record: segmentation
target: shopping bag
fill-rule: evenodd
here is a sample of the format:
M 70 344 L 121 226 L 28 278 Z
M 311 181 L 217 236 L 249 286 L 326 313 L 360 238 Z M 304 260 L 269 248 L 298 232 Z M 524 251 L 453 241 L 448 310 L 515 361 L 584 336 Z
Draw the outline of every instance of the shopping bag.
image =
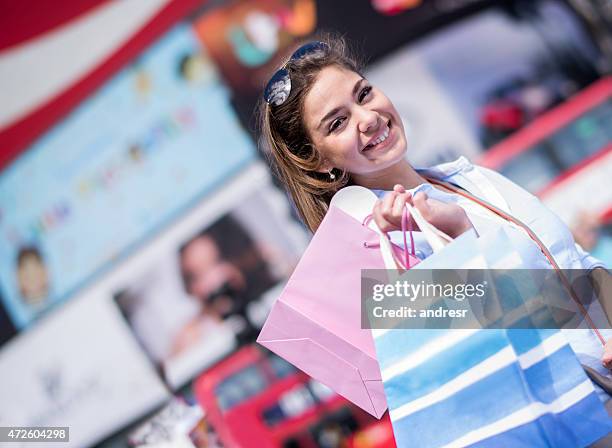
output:
M 378 198 L 370 191 L 362 187 L 352 186 L 341 190 L 334 196 L 329 209 L 281 294 L 273 306 L 257 340 L 266 347 L 374 416 L 381 418 L 387 407 L 371 330 L 361 328 L 361 269 L 384 269 L 390 266 L 397 267 L 398 248 L 392 248 L 388 239 L 370 220 L 369 227 L 363 224 Z M 407 256 L 409 266 L 419 261 L 412 256 Z
M 529 329 L 487 329 L 373 330 L 377 354 L 396 442 L 399 447 L 557 447 L 581 447 L 589 445 L 612 431 L 611 421 L 590 382 L 563 334 L 557 330 Z M 478 238 L 472 231 L 464 234 L 417 265 L 413 269 L 522 268 L 524 264 L 520 254 L 513 249 L 511 241 L 501 227 Z

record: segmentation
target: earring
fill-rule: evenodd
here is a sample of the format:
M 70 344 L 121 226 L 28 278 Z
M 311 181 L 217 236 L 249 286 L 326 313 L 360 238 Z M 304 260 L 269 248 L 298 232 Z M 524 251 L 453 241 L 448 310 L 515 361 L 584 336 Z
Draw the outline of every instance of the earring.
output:
M 330 169 L 329 172 L 330 180 L 335 180 L 336 176 L 332 171 L 334 169 Z

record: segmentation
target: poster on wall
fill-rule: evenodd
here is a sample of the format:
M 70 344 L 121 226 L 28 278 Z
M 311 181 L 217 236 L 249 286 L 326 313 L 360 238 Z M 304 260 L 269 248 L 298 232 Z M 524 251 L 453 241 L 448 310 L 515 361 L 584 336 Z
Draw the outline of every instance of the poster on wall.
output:
M 317 23 L 317 9 L 315 0 L 258 0 L 249 2 L 235 1 L 214 9 L 194 21 L 194 30 L 217 64 L 229 86 L 239 95 L 248 95 L 261 90 L 268 74 L 279 61 L 279 55 L 297 40 L 306 37 L 314 31 Z
M 254 145 L 240 124 L 230 105 L 229 93 L 191 26 L 182 23 L 173 28 L 132 64 L 121 71 L 60 123 L 49 131 L 0 174 L 0 274 L 1 296 L 15 327 L 23 328 L 54 305 L 67 299 L 93 278 L 157 232 L 256 158 Z
M 0 426 L 69 426 L 69 443 L 61 443 L 66 447 L 80 447 L 89 446 L 122 427 L 132 420 L 154 410 L 170 397 L 167 389 L 158 377 L 114 305 L 104 294 L 90 294 L 76 298 L 52 314 L 42 319 L 31 331 L 23 332 L 2 347 L 0 359 Z M 28 443 L 15 443 L 11 446 L 32 446 Z
M 316 30 L 318 12 L 317 0 L 263 0 L 243 1 L 233 0 L 222 4 L 209 10 L 194 20 L 193 25 L 196 34 L 215 62 L 232 91 L 232 102 L 240 118 L 248 129 L 254 129 L 256 125 L 253 112 L 268 77 L 281 62 L 282 58 L 300 41 L 306 39 Z
M 271 306 L 297 262 L 306 244 L 306 233 L 292 221 L 284 196 L 272 186 L 269 180 L 258 185 L 250 181 L 245 182 L 241 194 L 220 192 L 226 205 L 223 209 L 206 214 L 196 225 L 192 224 L 179 236 L 174 238 L 176 244 L 166 244 L 167 249 L 158 253 L 140 272 L 133 275 L 113 293 L 114 299 L 135 336 L 169 386 L 174 390 L 240 346 L 255 340 Z

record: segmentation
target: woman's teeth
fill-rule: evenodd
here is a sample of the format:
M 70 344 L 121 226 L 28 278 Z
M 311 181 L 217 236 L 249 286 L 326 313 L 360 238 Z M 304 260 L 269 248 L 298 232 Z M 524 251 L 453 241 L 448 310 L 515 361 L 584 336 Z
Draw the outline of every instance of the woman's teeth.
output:
M 375 146 L 380 143 L 384 142 L 387 138 L 389 135 L 389 129 L 388 124 L 383 134 L 371 143 L 366 146 L 365 149 L 369 149 Z

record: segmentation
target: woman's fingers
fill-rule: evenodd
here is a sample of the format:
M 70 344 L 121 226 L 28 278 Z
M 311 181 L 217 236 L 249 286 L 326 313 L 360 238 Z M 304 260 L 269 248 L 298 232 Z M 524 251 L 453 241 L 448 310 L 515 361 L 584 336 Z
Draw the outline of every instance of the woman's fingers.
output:
M 383 214 L 383 209 L 384 205 L 383 200 L 378 199 L 375 204 L 373 211 L 373 218 L 376 224 L 381 231 L 386 232 L 391 231 L 393 226 L 386 220 Z
M 410 195 L 410 193 L 403 192 L 405 193 L 398 193 L 393 204 L 392 215 L 395 219 L 399 219 L 400 221 L 404 210 L 407 199 Z
M 384 219 L 389 223 L 397 226 L 400 223 L 394 211 L 396 200 L 400 194 L 394 191 L 387 194 L 383 199 L 381 207 L 381 212 Z
M 381 210 L 385 218 L 389 217 L 391 213 L 395 199 L 396 198 L 398 193 L 397 193 L 393 191 L 388 193 L 383 197 L 381 206 Z
M 452 204 L 445 204 L 435 200 L 430 199 L 427 194 L 423 192 L 419 192 L 413 196 L 409 191 L 408 193 L 402 185 L 396 184 L 392 191 L 386 194 L 382 199 L 377 201 L 373 213 L 374 219 L 379 228 L 384 232 L 388 232 L 401 229 L 401 221 L 406 202 L 414 206 L 421 214 L 423 218 L 450 235 L 458 234 L 462 232 L 464 225 L 463 220 L 465 214 L 461 208 Z M 413 230 L 419 230 L 418 226 L 411 216 L 409 226 L 411 225 Z M 612 350 L 610 364 L 612 365 Z
M 425 220 L 429 221 L 433 218 L 432 214 L 432 210 L 430 205 L 428 202 L 428 197 L 426 193 L 422 192 L 418 192 L 413 198 L 413 204 L 419 211 Z
M 401 221 L 406 202 L 410 202 L 411 198 L 411 193 L 407 191 L 399 184 L 394 187 L 394 191 L 387 193 L 383 199 L 379 199 L 375 204 L 373 212 L 373 218 L 377 225 L 382 231 L 387 232 L 401 229 Z M 412 228 L 416 230 L 418 227 L 412 218 L 410 217 Z

